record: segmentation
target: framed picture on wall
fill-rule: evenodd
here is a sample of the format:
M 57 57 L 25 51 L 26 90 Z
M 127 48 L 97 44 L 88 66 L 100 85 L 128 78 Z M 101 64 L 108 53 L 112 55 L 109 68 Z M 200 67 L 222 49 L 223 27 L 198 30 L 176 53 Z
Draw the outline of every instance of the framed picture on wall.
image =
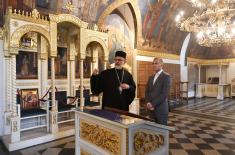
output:
M 33 52 L 19 51 L 19 53 L 16 57 L 16 75 L 17 79 L 37 79 L 38 77 L 38 68 L 37 53 L 35 52 Z
M 67 78 L 67 48 L 62 47 L 58 47 L 57 50 L 57 58 L 56 56 L 54 64 L 55 72 L 55 78 L 60 79 Z M 49 77 L 47 78 L 51 78 L 51 62 L 49 58 L 48 65 L 48 75 Z
M 86 57 L 84 61 L 83 62 L 83 68 L 84 74 L 84 78 L 90 78 L 91 74 L 91 57 Z M 75 73 L 76 71 L 75 75 L 76 73 L 76 78 L 80 78 L 80 72 L 79 68 L 80 70 L 80 66 L 79 62 L 80 63 L 78 59 L 78 57 L 76 57 L 75 62 L 76 60 Z

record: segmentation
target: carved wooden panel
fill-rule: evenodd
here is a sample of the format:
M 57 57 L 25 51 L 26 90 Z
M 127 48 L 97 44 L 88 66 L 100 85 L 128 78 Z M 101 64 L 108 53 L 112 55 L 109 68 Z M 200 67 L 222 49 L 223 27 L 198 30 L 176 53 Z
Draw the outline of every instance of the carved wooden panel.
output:
M 137 88 L 138 90 L 138 94 L 137 94 L 139 98 L 143 99 L 145 95 L 145 89 L 147 82 L 148 78 L 153 74 L 154 74 L 153 65 L 152 67 L 152 62 L 141 61 L 137 61 L 138 71 L 138 78 L 137 76 L 138 84 Z M 168 73 L 169 73 L 172 79 L 172 86 L 170 92 L 171 99 L 172 98 L 177 98 L 178 95 L 179 97 L 179 90 L 178 92 L 179 87 L 180 75 L 180 65 L 178 64 L 164 64 L 164 66 L 163 70 Z

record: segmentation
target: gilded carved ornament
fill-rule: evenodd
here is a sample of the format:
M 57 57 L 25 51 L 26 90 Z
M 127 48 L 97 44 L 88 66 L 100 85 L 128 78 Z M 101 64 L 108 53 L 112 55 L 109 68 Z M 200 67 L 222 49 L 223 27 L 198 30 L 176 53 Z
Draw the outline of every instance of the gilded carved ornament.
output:
M 14 9 L 14 11 L 10 6 L 8 9 L 7 15 L 6 13 L 7 18 L 5 19 L 12 18 L 25 21 L 41 24 L 46 25 L 50 24 L 49 23 L 47 16 L 43 16 L 39 14 L 39 12 L 35 9 L 34 8 L 32 12 L 27 12 L 26 10 L 26 12 L 23 10 L 18 10 Z
M 14 49 L 17 48 L 19 48 L 20 44 L 20 40 L 22 36 L 28 32 L 37 32 L 41 34 L 48 40 L 48 41 L 50 45 L 49 32 L 47 30 L 42 27 L 34 25 L 25 25 L 23 26 L 22 26 L 17 29 L 16 30 L 12 35 L 10 41 L 10 47 Z M 19 53 L 18 52 L 14 52 L 10 51 L 10 53 L 15 54 Z
M 94 124 L 87 122 L 83 120 L 80 120 L 80 136 L 81 138 L 90 142 L 102 148 L 107 151 L 108 151 L 112 154 L 119 155 L 121 154 L 121 144 L 120 133 L 118 133 L 109 129 L 103 127 L 96 124 Z
M 134 154 L 137 155 L 145 155 L 157 150 L 158 149 L 163 145 L 164 145 L 164 137 L 160 134 L 155 134 L 144 131 L 139 131 L 134 134 Z
M 3 39 L 3 28 L 0 28 L 0 39 Z
M 49 14 L 49 16 L 50 20 L 55 22 L 57 23 L 64 22 L 68 22 L 72 23 L 81 28 L 86 28 L 88 25 L 88 23 L 84 22 L 77 17 L 73 15 L 69 14 L 58 14 L 60 15 Z

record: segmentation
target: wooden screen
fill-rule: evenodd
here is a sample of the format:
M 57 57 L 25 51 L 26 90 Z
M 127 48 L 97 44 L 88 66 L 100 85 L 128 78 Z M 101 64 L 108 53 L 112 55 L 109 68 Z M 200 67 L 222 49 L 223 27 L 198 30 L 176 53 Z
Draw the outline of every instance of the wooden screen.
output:
M 138 94 L 137 93 L 138 98 L 143 99 L 144 99 L 145 93 L 145 89 L 148 78 L 153 74 L 154 74 L 153 65 L 152 67 L 152 62 L 141 61 L 137 61 L 138 71 L 138 76 L 137 81 L 138 79 L 138 84 L 137 88 Z M 178 64 L 164 64 L 163 70 L 168 73 L 169 73 L 172 79 L 172 84 L 169 96 L 171 98 L 177 98 L 179 95 L 179 91 L 180 73 L 180 65 Z

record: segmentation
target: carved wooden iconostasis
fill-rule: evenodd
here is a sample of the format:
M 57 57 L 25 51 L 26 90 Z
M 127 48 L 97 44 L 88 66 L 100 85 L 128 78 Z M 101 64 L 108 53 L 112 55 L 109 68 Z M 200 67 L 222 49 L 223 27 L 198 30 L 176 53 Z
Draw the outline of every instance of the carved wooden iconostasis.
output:
M 7 11 L 6 20 L 4 27 L 4 47 L 5 64 L 4 73 L 6 81 L 4 92 L 6 95 L 6 102 L 4 102 L 4 120 L 10 122 L 4 124 L 4 130 L 5 134 L 9 135 L 11 140 L 7 146 L 11 149 L 20 149 L 16 143 L 21 142 L 21 131 L 26 129 L 22 129 L 21 107 L 22 102 L 17 102 L 17 92 L 21 92 L 25 89 L 24 94 L 20 93 L 20 97 L 27 99 L 33 96 L 32 90 L 37 90 L 37 101 L 33 102 L 29 106 L 31 110 L 34 103 L 47 102 L 47 107 L 50 106 L 50 111 L 46 110 L 43 126 L 47 128 L 46 132 L 55 133 L 59 132 L 58 128 L 59 106 L 57 100 L 63 98 L 63 102 L 68 103 L 67 96 L 78 96 L 80 105 L 83 108 L 85 100 L 89 104 L 88 99 L 84 99 L 84 91 L 87 98 L 90 94 L 89 87 L 89 79 L 92 68 L 102 65 L 105 70 L 108 58 L 107 42 L 108 36 L 106 29 L 101 29 L 96 25 L 91 25 L 82 21 L 76 16 L 69 14 L 49 14 L 49 18 L 41 15 L 35 8 L 31 13 L 20 10 L 15 10 L 10 7 Z M 14 131 L 10 129 L 14 123 Z M 28 130 L 37 127 L 29 127 Z M 23 123 L 30 123 L 28 120 Z M 78 105 L 73 102 L 73 105 Z M 50 98 L 52 100 L 46 100 Z

